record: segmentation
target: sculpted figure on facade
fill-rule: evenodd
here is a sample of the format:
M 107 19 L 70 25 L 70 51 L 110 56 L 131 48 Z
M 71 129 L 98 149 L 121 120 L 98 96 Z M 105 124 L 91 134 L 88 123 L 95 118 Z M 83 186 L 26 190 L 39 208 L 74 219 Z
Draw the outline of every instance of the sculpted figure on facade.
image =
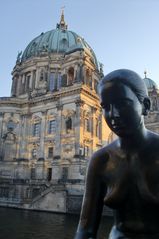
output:
M 81 214 L 79 223 L 75 239 L 90 239 L 96 238 L 104 204 L 114 210 L 114 224 L 109 235 L 109 239 L 135 239 L 139 238 L 150 239 L 158 239 L 159 237 L 159 171 L 159 135 L 145 128 L 144 121 L 144 116 L 147 115 L 150 108 L 150 102 L 145 84 L 138 74 L 132 71 L 123 69 L 114 71 L 105 76 L 100 82 L 99 87 L 99 94 L 104 117 L 109 127 L 118 137 L 118 138 L 108 145 L 97 151 L 93 154 L 88 167 L 86 185 Z
M 15 133 L 13 132 L 14 130 L 13 122 L 10 122 L 8 123 L 7 132 L 3 135 L 2 140 L 3 140 L 2 143 L 2 159 L 8 161 L 13 161 L 14 158 L 16 158 L 17 150 L 17 138 Z

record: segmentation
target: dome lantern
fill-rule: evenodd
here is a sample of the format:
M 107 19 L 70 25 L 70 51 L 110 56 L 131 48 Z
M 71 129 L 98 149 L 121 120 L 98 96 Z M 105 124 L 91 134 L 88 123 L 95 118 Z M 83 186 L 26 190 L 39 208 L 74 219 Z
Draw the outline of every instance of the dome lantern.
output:
M 62 9 L 60 22 L 61 23 L 57 24 L 56 28 L 59 29 L 63 30 L 67 30 L 67 24 L 65 23 L 64 16 L 64 9 Z

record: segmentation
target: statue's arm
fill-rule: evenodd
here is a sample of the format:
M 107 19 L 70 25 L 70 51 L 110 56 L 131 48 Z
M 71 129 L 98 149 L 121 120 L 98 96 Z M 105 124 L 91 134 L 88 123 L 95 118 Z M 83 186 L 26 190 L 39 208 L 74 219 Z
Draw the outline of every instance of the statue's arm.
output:
M 81 213 L 78 228 L 74 239 L 95 239 L 99 225 L 103 208 L 103 201 L 106 191 L 106 186 L 102 181 L 102 172 L 103 166 L 99 159 L 95 157 L 94 155 L 90 161 L 87 172 L 86 184 Z

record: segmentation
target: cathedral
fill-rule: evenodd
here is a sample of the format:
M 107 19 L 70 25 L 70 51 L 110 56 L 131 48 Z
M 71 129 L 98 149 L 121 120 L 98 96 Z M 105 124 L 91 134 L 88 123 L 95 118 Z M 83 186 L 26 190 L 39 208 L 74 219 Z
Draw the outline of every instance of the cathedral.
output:
M 12 72 L 12 80 L 11 97 L 0 97 L 0 205 L 4 206 L 34 210 L 40 210 L 69 213 L 75 213 L 80 210 L 83 193 L 87 165 L 90 157 L 96 150 L 112 141 L 115 136 L 109 130 L 103 118 L 97 91 L 97 86 L 99 81 L 103 76 L 102 64 L 99 63 L 93 50 L 83 38 L 74 32 L 69 30 L 65 21 L 63 11 L 60 20 L 55 29 L 42 33 L 31 41 L 23 52 L 19 52 L 17 58 L 15 66 Z M 159 133 L 159 90 L 155 82 L 148 78 L 145 71 L 145 81 L 148 89 L 152 104 L 150 113 L 145 119 L 147 127 L 152 130 Z

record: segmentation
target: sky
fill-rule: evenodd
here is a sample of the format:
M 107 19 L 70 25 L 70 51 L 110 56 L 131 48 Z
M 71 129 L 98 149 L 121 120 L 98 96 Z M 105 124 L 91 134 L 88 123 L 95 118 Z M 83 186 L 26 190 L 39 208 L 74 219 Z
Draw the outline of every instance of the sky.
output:
M 124 68 L 134 70 L 144 78 L 144 71 L 147 70 L 147 76 L 153 80 L 159 85 L 159 0 L 77 0 L 0 0 L 0 76 L 0 96 L 10 96 L 12 77 L 11 73 L 15 64 L 18 52 L 24 51 L 31 40 L 42 33 L 56 28 L 56 24 L 59 23 L 62 8 L 64 7 L 65 20 L 68 25 L 68 30 L 72 30 L 85 39 L 87 43 L 91 46 L 95 53 L 98 61 L 104 65 L 104 75 L 116 69 Z

